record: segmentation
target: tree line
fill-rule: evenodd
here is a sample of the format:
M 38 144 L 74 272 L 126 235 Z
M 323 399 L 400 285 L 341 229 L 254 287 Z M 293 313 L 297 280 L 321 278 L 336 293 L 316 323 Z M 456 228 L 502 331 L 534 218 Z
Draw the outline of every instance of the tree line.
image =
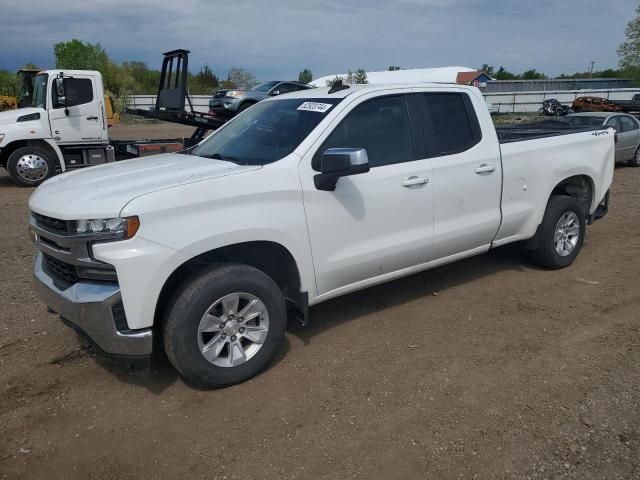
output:
M 110 58 L 104 48 L 98 43 L 93 44 L 74 39 L 67 42 L 61 42 L 54 45 L 55 68 L 62 69 L 68 69 L 97 70 L 102 74 L 104 85 L 109 92 L 117 97 L 124 97 L 137 94 L 156 94 L 160 77 L 160 71 L 149 67 L 147 63 L 140 61 L 126 61 L 119 63 Z M 210 95 L 219 89 L 250 88 L 256 85 L 257 81 L 254 75 L 244 69 L 235 67 L 229 69 L 226 76 L 222 78 L 216 75 L 208 64 L 203 64 L 197 73 L 189 72 L 188 83 L 190 94 Z M 16 72 L 6 70 L 0 70 L 0 95 L 6 95 L 15 96 L 18 88 Z M 27 64 L 33 68 L 39 68 L 35 65 Z
M 638 80 L 638 72 L 634 69 L 626 68 L 612 69 L 608 69 L 597 71 L 592 71 L 578 72 L 571 74 L 563 74 L 553 77 L 547 75 L 534 69 L 528 69 L 521 73 L 513 73 L 507 70 L 502 65 L 497 69 L 493 66 L 488 64 L 484 64 L 477 69 L 483 71 L 496 80 L 534 80 L 557 79 L 577 79 L 600 78 L 622 78 Z

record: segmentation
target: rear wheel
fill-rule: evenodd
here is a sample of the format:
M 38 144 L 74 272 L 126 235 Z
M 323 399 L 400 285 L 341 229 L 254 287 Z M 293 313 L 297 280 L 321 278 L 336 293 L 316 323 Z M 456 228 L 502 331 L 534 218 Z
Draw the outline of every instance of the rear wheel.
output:
M 574 261 L 582 247 L 586 231 L 586 224 L 585 213 L 576 199 L 568 196 L 551 196 L 540 228 L 537 235 L 537 247 L 533 254 L 534 262 L 546 268 L 557 269 L 567 267 Z
M 628 165 L 632 167 L 640 167 L 640 145 L 636 150 L 632 159 L 628 161 Z
M 14 151 L 9 157 L 7 161 L 7 169 L 11 177 L 19 186 L 28 187 L 36 187 L 56 173 L 56 164 L 51 154 L 42 148 L 34 147 L 22 147 Z
M 201 387 L 221 387 L 241 382 L 254 376 L 266 367 L 274 357 L 283 341 L 287 321 L 284 297 L 275 282 L 261 271 L 249 266 L 236 264 L 227 264 L 212 267 L 198 274 L 178 291 L 167 313 L 163 326 L 163 337 L 166 354 L 173 366 L 190 384 Z

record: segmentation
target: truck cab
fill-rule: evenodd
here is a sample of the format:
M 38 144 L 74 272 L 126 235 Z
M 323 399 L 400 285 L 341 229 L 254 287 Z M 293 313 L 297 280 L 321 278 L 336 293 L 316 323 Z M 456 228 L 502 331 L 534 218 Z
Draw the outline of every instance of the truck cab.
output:
M 39 73 L 33 80 L 33 93 L 30 107 L 0 113 L 0 164 L 6 168 L 16 183 L 25 186 L 36 186 L 49 177 L 73 167 L 99 164 L 114 160 L 113 148 L 109 144 L 107 117 L 102 77 L 98 71 L 70 70 L 49 70 Z

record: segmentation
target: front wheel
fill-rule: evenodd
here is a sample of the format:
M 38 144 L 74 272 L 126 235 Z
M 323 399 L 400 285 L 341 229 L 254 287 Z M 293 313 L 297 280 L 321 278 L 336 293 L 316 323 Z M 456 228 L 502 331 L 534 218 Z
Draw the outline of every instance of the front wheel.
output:
M 198 274 L 178 291 L 169 308 L 163 324 L 163 336 L 165 351 L 170 361 L 179 373 L 192 385 L 205 388 L 226 386 L 241 382 L 254 376 L 266 367 L 275 356 L 283 341 L 287 321 L 285 301 L 279 288 L 272 279 L 261 271 L 249 266 L 237 264 L 225 264 L 212 267 Z
M 19 186 L 28 187 L 36 187 L 56 173 L 56 164 L 50 153 L 41 148 L 35 147 L 22 147 L 14 151 L 9 157 L 7 161 L 7 169 L 11 177 Z
M 536 239 L 537 246 L 533 253 L 533 260 L 540 266 L 551 269 L 560 269 L 568 266 L 574 261 L 582 247 L 586 232 L 586 222 L 585 213 L 576 199 L 572 197 L 558 195 L 550 198 L 543 220 Z

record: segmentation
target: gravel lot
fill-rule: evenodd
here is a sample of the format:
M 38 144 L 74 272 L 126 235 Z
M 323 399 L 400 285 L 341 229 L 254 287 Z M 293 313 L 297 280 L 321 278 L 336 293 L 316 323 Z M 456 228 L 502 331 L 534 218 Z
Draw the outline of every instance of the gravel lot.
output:
M 625 479 L 640 477 L 640 169 L 617 168 L 610 215 L 590 228 L 584 248 L 575 265 L 562 271 L 544 271 L 527 264 L 512 247 L 331 301 L 313 309 L 309 328 L 290 327 L 285 347 L 270 369 L 254 380 L 219 391 L 200 391 L 187 387 L 166 364 L 151 373 L 103 358 L 86 345 L 36 298 L 30 284 L 34 249 L 26 235 L 29 189 L 18 188 L 0 171 L 0 266 L 0 478 L 69 479 L 176 478 L 240 479 L 263 478 L 293 479 L 526 478 Z

